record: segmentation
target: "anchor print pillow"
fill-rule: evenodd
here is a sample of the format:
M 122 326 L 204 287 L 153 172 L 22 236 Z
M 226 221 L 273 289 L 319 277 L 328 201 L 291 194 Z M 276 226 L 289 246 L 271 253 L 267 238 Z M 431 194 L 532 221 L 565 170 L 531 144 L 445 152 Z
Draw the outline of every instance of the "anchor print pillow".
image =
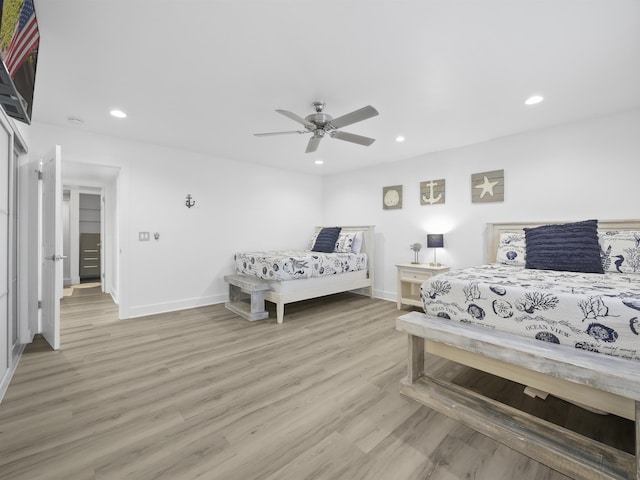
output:
M 599 234 L 599 240 L 601 251 L 601 258 L 604 271 L 607 272 L 631 274 L 640 274 L 640 231 L 611 231 Z
M 502 232 L 500 235 L 499 243 L 496 256 L 496 262 L 502 264 L 518 266 L 525 266 L 526 244 L 524 233 L 514 232 Z

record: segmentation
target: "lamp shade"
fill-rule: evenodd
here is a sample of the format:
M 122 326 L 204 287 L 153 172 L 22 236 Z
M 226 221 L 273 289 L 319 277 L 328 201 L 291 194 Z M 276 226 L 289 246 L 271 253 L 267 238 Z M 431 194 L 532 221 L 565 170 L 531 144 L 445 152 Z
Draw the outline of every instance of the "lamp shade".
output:
M 442 234 L 427 234 L 427 248 L 443 248 L 444 246 L 444 235 Z

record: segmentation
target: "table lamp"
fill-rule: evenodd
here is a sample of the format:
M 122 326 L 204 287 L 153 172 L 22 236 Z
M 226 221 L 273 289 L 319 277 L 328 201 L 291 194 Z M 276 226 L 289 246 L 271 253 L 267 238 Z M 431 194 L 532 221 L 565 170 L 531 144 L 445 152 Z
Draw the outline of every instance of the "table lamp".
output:
M 427 248 L 434 248 L 434 261 L 429 265 L 434 266 L 441 266 L 441 264 L 437 263 L 436 258 L 436 252 L 438 248 L 444 248 L 444 234 L 427 234 Z

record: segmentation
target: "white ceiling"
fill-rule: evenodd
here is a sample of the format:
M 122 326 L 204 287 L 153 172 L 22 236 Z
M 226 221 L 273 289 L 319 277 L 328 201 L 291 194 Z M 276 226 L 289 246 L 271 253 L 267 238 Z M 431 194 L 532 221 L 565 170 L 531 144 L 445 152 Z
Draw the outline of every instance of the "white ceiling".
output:
M 321 175 L 334 174 L 511 134 L 608 114 L 640 106 L 640 0 L 260 0 L 35 0 L 41 35 L 33 120 L 235 159 Z M 304 154 L 308 135 L 254 137 L 252 133 L 297 130 L 301 126 L 273 110 L 285 108 L 303 117 L 312 112 L 311 102 L 324 99 L 327 112 L 336 117 L 370 104 L 381 114 L 342 130 L 378 139 L 370 148 L 325 137 L 316 153 Z M 546 99 L 536 107 L 524 107 L 523 100 L 536 92 Z M 117 106 L 130 115 L 122 121 L 111 117 L 108 112 Z M 82 127 L 69 123 L 69 115 L 84 119 Z M 406 137 L 404 144 L 394 141 L 399 133 Z M 313 165 L 316 159 L 325 160 L 322 166 Z

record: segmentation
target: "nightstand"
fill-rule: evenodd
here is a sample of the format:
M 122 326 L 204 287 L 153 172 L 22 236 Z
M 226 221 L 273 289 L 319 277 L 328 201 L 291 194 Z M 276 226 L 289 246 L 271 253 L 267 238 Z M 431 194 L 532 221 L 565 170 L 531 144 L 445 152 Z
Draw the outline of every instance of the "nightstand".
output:
M 422 302 L 419 294 L 421 285 L 424 281 L 437 274 L 450 270 L 450 266 L 432 266 L 428 264 L 414 264 L 409 263 L 405 264 L 396 264 L 398 281 L 397 290 L 397 309 L 400 310 L 403 304 L 422 307 Z

